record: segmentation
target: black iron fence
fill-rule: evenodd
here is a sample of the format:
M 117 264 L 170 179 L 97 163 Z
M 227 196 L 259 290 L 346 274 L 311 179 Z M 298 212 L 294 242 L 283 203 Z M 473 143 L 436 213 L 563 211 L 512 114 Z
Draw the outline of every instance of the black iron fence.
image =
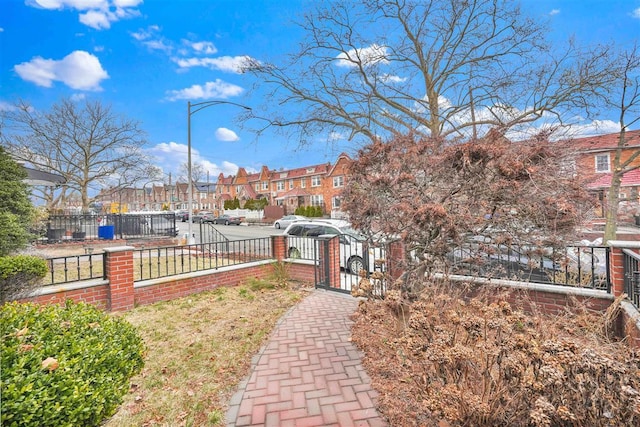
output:
M 459 246 L 449 256 L 449 265 L 452 273 L 458 274 L 500 279 L 508 279 L 538 283 L 583 287 L 604 290 L 611 292 L 609 257 L 610 248 L 602 246 L 571 246 L 563 249 L 547 250 L 539 248 L 490 244 Z
M 105 279 L 105 273 L 104 258 L 101 252 L 96 254 L 89 254 L 47 258 L 46 261 L 48 265 L 49 271 L 48 275 L 44 277 L 40 283 L 44 286 L 54 285 L 79 281 L 94 279 Z
M 103 215 L 89 214 L 65 215 L 53 215 L 48 218 L 39 238 L 41 243 L 59 243 L 69 241 L 103 240 L 154 237 L 173 237 L 177 235 L 176 219 L 174 213 L 148 214 L 107 214 Z
M 135 249 L 134 254 L 135 272 L 134 270 L 134 281 L 140 281 L 205 270 L 215 269 L 258 261 L 272 259 L 271 238 L 257 238 L 251 239 L 205 243 L 167 247 Z
M 624 282 L 624 291 L 627 295 L 630 301 L 634 304 L 636 308 L 640 309 L 640 255 L 628 249 L 623 249 Z

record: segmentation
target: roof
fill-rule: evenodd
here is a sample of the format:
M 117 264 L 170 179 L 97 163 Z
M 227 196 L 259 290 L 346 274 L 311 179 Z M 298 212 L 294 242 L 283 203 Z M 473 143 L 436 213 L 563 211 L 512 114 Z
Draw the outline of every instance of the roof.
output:
M 289 198 L 305 196 L 309 196 L 311 194 L 306 191 L 306 190 L 299 188 L 295 188 L 283 194 L 276 198 L 278 200 Z
M 622 177 L 621 182 L 621 187 L 627 187 L 640 186 L 640 169 L 635 169 L 625 173 Z M 604 174 L 594 181 L 587 186 L 590 189 L 600 189 L 609 188 L 611 185 L 612 173 L 607 173 L 609 174 Z
M 618 145 L 619 133 L 615 133 L 611 134 L 601 135 L 574 139 L 572 143 L 574 147 L 582 151 L 609 151 L 617 148 Z M 627 148 L 640 148 L 640 130 L 635 130 L 631 131 L 626 131 L 625 137 L 626 141 L 625 146 Z
M 46 172 L 39 170 L 23 166 L 29 177 L 24 181 L 30 185 L 37 185 L 54 186 L 66 183 L 66 179 L 62 176 L 57 174 Z

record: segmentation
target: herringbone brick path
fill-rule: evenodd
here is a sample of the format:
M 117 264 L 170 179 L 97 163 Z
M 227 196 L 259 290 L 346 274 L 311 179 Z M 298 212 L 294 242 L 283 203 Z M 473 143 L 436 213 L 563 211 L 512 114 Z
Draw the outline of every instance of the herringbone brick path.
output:
M 369 378 L 362 366 L 360 353 L 350 341 L 350 316 L 357 309 L 357 300 L 348 295 L 316 290 L 303 300 L 283 317 L 267 344 L 255 359 L 250 377 L 241 384 L 239 389 L 232 399 L 227 415 L 228 425 L 233 427 L 250 426 L 286 427 L 292 426 L 387 426 L 386 422 L 377 414 L 374 403 L 377 395 L 371 388 Z

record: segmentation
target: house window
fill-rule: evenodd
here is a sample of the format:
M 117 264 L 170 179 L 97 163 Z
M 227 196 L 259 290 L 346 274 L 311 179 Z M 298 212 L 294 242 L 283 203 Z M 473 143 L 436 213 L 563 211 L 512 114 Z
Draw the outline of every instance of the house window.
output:
M 333 186 L 334 188 L 343 187 L 344 185 L 344 177 L 342 176 L 337 176 L 333 178 Z
M 262 181 L 262 190 L 268 190 L 268 181 Z
M 260 184 L 258 183 L 256 183 L 254 187 L 255 189 L 255 191 L 260 191 Z
M 332 208 L 335 209 L 339 209 L 341 205 L 341 198 L 338 196 L 334 196 L 332 199 Z
M 293 189 L 294 187 L 294 181 L 295 180 L 291 179 L 289 181 L 289 189 Z
M 304 178 L 303 177 L 300 181 L 300 187 L 302 188 L 306 188 L 306 179 Z
M 610 171 L 610 159 L 609 154 L 605 154 L 603 155 L 596 155 L 595 158 L 595 162 L 596 172 L 605 173 Z
M 284 181 L 278 181 L 276 184 L 276 189 L 279 191 L 281 191 L 285 189 L 285 185 Z
M 311 198 L 311 205 L 314 206 L 322 206 L 323 204 L 323 196 L 321 195 L 312 195 Z
M 321 184 L 321 180 L 320 176 L 314 176 L 312 177 L 311 186 L 314 187 L 319 187 Z

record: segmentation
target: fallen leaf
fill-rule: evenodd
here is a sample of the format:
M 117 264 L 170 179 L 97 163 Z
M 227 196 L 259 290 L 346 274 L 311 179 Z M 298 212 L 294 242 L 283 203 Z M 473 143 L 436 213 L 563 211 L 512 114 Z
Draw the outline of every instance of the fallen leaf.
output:
M 49 357 L 42 361 L 42 369 L 47 369 L 50 371 L 52 371 L 58 368 L 59 366 L 58 360 L 52 357 Z

